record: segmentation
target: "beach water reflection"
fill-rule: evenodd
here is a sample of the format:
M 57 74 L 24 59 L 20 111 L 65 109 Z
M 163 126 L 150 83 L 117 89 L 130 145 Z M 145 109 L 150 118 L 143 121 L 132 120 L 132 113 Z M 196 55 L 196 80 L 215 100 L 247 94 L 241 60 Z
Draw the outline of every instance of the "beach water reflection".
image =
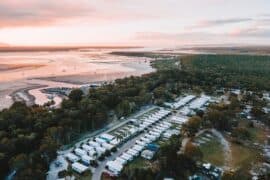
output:
M 108 81 L 132 75 L 140 75 L 154 71 L 153 70 L 150 65 L 150 58 L 144 58 L 120 56 L 108 54 L 113 50 L 107 49 L 85 49 L 85 50 L 50 52 L 10 52 L 0 53 L 0 98 L 1 102 L 6 102 L 5 104 L 0 106 L 0 109 L 4 108 L 12 103 L 12 99 L 9 98 L 14 92 L 27 89 L 30 95 L 35 96 L 35 103 L 42 104 L 49 101 L 48 96 L 40 91 L 46 87 L 64 87 L 75 88 L 88 83 L 104 81 Z M 61 98 L 55 96 L 54 100 L 58 103 L 61 103 Z

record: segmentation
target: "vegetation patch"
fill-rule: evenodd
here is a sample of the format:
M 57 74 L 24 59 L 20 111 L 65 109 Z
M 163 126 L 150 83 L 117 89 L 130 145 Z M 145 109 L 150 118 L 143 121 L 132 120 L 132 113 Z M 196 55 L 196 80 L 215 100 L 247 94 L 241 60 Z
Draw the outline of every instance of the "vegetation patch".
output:
M 188 56 L 181 60 L 183 68 L 188 71 L 193 72 L 204 74 L 204 78 L 208 78 L 213 86 L 219 85 L 220 87 L 243 88 L 247 88 L 253 90 L 265 89 L 270 90 L 270 56 L 263 56 L 241 55 L 195 55 L 193 56 Z
M 231 143 L 231 148 L 232 156 L 231 160 L 232 160 L 231 164 L 233 169 L 237 169 L 239 168 L 244 169 L 248 169 L 255 163 L 259 161 L 260 161 L 260 157 L 259 152 L 258 150 L 254 150 L 249 147 L 246 147 L 235 143 Z
M 216 166 L 223 166 L 224 164 L 224 154 L 222 145 L 216 137 L 212 137 L 214 138 L 210 138 L 209 141 L 205 141 L 205 143 L 201 143 L 199 146 L 200 149 L 203 154 L 203 161 L 208 162 Z M 197 139 L 199 140 L 197 141 L 204 140 L 200 138 L 200 137 L 204 137 L 206 136 L 201 136 Z

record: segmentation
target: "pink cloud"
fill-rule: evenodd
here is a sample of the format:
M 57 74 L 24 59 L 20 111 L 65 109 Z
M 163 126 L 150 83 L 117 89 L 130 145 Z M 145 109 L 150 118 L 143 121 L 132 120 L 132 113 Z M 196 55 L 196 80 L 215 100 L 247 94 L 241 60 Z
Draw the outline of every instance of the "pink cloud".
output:
M 41 0 L 27 0 L 23 1 L 15 0 L 8 0 L 0 3 L 0 27 L 5 27 L 28 26 L 40 26 L 53 24 L 57 22 L 64 21 L 77 18 L 83 15 L 94 13 L 94 9 L 88 6 L 86 6 L 82 3 L 78 3 L 75 1 L 68 1 L 62 2 L 64 1 L 48 0 L 45 1 Z
M 86 23 L 90 23 L 99 21 L 104 22 L 122 20 L 132 20 L 148 18 L 156 18 L 156 16 L 139 12 L 135 10 L 131 10 L 128 8 L 122 8 L 119 4 L 115 4 L 114 1 L 101 0 L 97 2 L 86 0 L 23 0 L 25 1 L 17 0 L 9 0 L 0 3 L 0 27 L 9 27 L 32 26 L 46 26 L 55 24 L 59 24 L 76 21 L 82 21 Z

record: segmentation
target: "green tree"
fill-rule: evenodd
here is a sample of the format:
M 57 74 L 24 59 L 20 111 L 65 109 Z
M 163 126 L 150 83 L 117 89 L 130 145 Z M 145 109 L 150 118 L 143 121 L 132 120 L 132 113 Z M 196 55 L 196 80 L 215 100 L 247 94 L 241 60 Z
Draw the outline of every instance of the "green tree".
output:
M 82 90 L 78 89 L 74 89 L 76 90 L 72 90 L 69 95 L 69 98 L 74 102 L 78 102 L 82 100 L 83 94 Z

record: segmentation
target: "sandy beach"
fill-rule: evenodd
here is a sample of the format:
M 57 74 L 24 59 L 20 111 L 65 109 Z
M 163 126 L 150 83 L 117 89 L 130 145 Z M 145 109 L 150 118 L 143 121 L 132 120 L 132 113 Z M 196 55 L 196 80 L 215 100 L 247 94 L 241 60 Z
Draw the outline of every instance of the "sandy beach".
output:
M 0 100 L 1 102 L 0 109 L 7 108 L 15 101 L 25 101 L 28 105 L 32 105 L 35 103 L 41 105 L 49 101 L 47 95 L 41 92 L 45 87 L 67 87 L 76 88 L 86 84 L 100 82 L 109 81 L 133 75 L 135 76 L 145 74 L 154 71 L 150 65 L 151 58 L 139 57 L 133 57 L 121 56 L 109 54 L 110 50 L 106 49 L 106 50 L 79 51 L 43 52 L 4 52 L 0 53 Z M 56 97 L 56 101 L 59 103 L 62 98 Z

